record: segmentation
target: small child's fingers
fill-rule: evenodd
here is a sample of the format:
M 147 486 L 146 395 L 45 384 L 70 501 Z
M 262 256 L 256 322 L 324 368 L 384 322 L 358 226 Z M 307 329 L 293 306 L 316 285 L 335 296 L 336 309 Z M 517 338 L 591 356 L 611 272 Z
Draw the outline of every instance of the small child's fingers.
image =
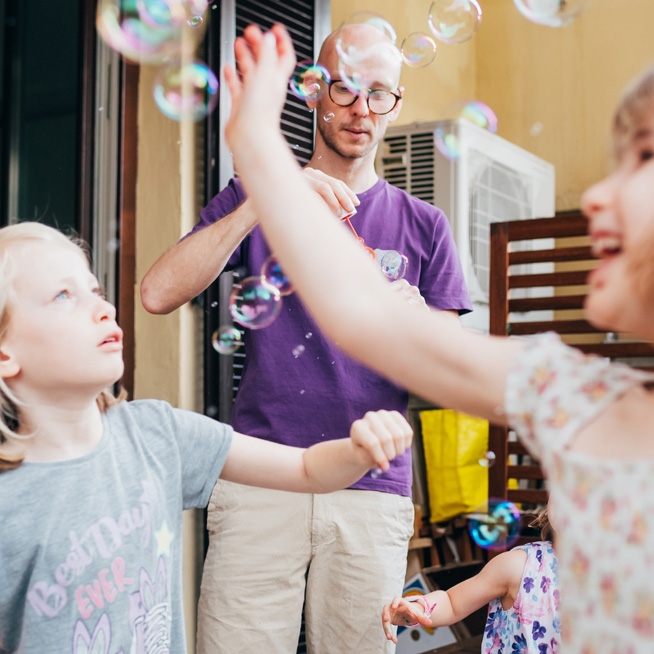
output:
M 233 104 L 237 103 L 242 92 L 242 85 L 239 80 L 235 70 L 231 65 L 228 64 L 223 67 L 223 73 L 231 98 Z
M 410 447 L 414 437 L 413 429 L 404 416 L 397 411 L 389 411 L 389 418 L 393 423 L 393 429 L 396 435 L 396 440 L 398 452 L 401 453 Z
M 288 75 L 290 76 L 295 67 L 296 56 L 293 44 L 289 34 L 285 26 L 280 23 L 277 23 L 272 26 L 271 31 L 275 36 L 278 56 L 282 64 L 288 71 Z
M 237 37 L 234 43 L 234 51 L 238 69 L 244 80 L 246 80 L 255 67 L 255 61 L 249 42 L 242 37 Z
M 364 418 L 370 432 L 379 445 L 384 457 L 376 459 L 376 463 L 384 470 L 387 470 L 389 466 L 388 462 L 395 458 L 398 453 L 396 448 L 395 437 L 393 430 L 393 425 L 389 418 L 388 411 L 381 410 L 367 412 Z

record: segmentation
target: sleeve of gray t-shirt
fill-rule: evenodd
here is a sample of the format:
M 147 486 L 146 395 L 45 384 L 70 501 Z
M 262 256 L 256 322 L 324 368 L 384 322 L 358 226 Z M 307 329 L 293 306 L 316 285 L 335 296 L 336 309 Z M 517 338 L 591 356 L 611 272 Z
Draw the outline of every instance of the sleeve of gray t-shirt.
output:
M 137 419 L 141 429 L 151 431 L 164 440 L 170 439 L 179 456 L 171 459 L 169 464 L 180 466 L 184 509 L 207 507 L 214 486 L 221 471 L 231 446 L 233 431 L 230 426 L 194 412 L 174 408 L 165 402 L 148 400 L 143 402 L 135 401 L 130 403 L 131 407 L 138 415 Z

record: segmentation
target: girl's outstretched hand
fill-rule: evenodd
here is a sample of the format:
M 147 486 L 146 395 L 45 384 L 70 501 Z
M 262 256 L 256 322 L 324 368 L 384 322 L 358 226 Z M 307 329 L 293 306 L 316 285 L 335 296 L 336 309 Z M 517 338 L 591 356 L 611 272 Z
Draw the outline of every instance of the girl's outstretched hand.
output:
M 383 607 L 381 616 L 383 629 L 387 639 L 392 641 L 397 644 L 397 638 L 392 625 L 407 626 L 417 623 L 426 627 L 432 627 L 431 619 L 425 614 L 425 610 L 422 604 L 418 602 L 410 602 L 403 598 L 396 596 L 391 601 Z
M 285 27 L 277 23 L 265 34 L 257 25 L 249 25 L 244 31 L 243 35 L 235 40 L 234 51 L 240 77 L 231 65 L 224 66 L 224 77 L 230 92 L 232 105 L 229 119 L 225 128 L 225 136 L 230 147 L 234 150 L 247 138 L 256 139 L 262 130 L 273 128 L 278 131 L 280 117 L 285 100 L 288 82 L 295 68 L 296 58 L 292 42 Z
M 355 448 L 355 452 L 362 462 L 370 468 L 377 467 L 384 471 L 388 470 L 392 459 L 401 454 L 411 446 L 413 431 L 406 419 L 397 411 L 378 410 L 367 412 L 364 417 L 353 422 L 350 431 L 350 437 Z

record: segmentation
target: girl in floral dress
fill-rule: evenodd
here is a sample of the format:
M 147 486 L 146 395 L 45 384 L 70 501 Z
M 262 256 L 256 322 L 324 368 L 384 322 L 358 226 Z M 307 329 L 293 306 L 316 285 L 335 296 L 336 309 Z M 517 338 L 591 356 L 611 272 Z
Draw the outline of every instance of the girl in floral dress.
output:
M 551 654 L 559 651 L 560 633 L 560 621 L 558 616 L 559 596 L 556 556 L 552 544 L 553 534 L 545 509 L 533 524 L 541 527 L 541 541 L 514 548 L 495 557 L 475 576 L 460 583 L 446 591 L 440 590 L 422 596 L 396 597 L 382 608 L 382 625 L 387 638 L 398 643 L 392 625 L 436 627 L 447 626 L 460 621 L 485 604 L 490 603 L 481 649 L 482 654 L 504 654 L 522 652 L 526 654 Z
M 550 481 L 550 517 L 557 533 L 562 652 L 586 654 L 653 654 L 654 635 L 654 375 L 583 353 L 562 343 L 554 333 L 527 339 L 491 337 L 463 329 L 455 317 L 407 304 L 401 293 L 393 292 L 357 242 L 333 218 L 323 200 L 308 187 L 278 127 L 288 81 L 295 67 L 295 56 L 286 29 L 278 25 L 265 35 L 254 25 L 234 44 L 241 78 L 229 67 L 224 70 L 232 98 L 232 112 L 225 131 L 239 173 L 270 245 L 298 293 L 326 334 L 350 355 L 431 402 L 510 426 L 541 464 Z M 615 170 L 605 179 L 587 190 L 580 202 L 588 221 L 592 250 L 601 261 L 589 276 L 585 310 L 587 319 L 600 330 L 631 333 L 654 344 L 654 70 L 650 68 L 626 93 L 614 118 Z M 376 147 L 381 125 L 365 111 L 365 89 L 356 130 L 340 135 Z

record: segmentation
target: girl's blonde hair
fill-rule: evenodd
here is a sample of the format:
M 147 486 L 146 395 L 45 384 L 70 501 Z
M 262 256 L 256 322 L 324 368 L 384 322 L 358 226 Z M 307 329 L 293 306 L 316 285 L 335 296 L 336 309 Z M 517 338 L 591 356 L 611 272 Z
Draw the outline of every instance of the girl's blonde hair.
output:
M 548 513 L 548 509 L 544 508 L 536 513 L 533 520 L 529 524 L 530 527 L 540 530 L 540 540 L 554 542 L 555 533 L 553 528 L 549 521 Z
M 32 241 L 48 242 L 77 252 L 89 262 L 88 249 L 84 242 L 75 238 L 69 238 L 59 231 L 44 224 L 32 222 L 20 222 L 0 229 L 0 346 L 6 337 L 11 317 L 11 307 L 16 298 L 13 284 L 16 273 L 15 251 L 17 246 Z M 4 379 L 0 377 L 0 472 L 19 467 L 24 457 L 21 452 L 5 447 L 8 442 L 27 438 L 19 434 L 21 401 L 10 390 Z M 127 394 L 123 391 L 116 397 L 106 389 L 96 399 L 101 412 L 122 401 Z
M 617 161 L 621 159 L 631 140 L 634 136 L 634 132 L 646 116 L 654 111 L 654 64 L 648 68 L 638 77 L 631 82 L 625 90 L 614 115 L 613 124 L 613 145 L 614 155 Z
M 648 68 L 628 86 L 614 115 L 613 126 L 613 150 L 616 163 L 620 162 L 635 136 L 639 128 L 647 121 L 651 122 L 654 112 L 654 64 Z M 650 283 L 654 273 L 654 261 L 651 254 L 654 243 L 654 229 L 649 231 L 650 237 L 641 239 L 633 251 L 629 260 L 629 265 L 632 275 L 634 291 L 638 301 L 650 306 L 654 301 L 654 286 Z

